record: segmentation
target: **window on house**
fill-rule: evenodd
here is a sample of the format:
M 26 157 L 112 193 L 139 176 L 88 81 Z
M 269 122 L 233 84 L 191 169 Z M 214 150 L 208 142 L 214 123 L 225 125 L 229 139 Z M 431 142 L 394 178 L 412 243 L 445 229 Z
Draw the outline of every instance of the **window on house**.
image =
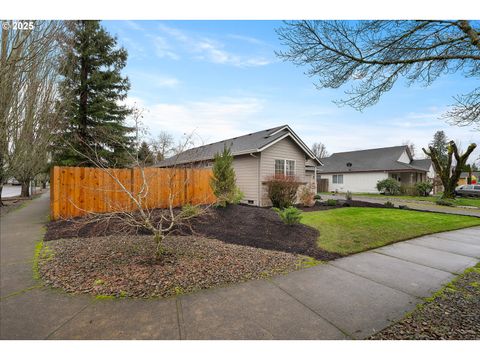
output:
M 275 162 L 275 175 L 295 176 L 295 161 L 293 160 L 276 159 Z
M 333 175 L 332 178 L 332 183 L 335 184 L 343 184 L 343 175 Z
M 295 174 L 295 161 L 293 160 L 286 160 L 285 162 L 286 164 L 285 169 L 286 167 L 285 174 L 287 176 L 294 176 Z
M 275 160 L 275 175 L 284 175 L 285 171 L 285 164 L 284 160 Z

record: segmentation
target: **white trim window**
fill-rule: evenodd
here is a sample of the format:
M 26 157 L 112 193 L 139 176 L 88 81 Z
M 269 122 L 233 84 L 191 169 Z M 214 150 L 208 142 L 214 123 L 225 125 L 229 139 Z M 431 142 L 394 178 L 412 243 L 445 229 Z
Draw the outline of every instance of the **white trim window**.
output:
M 281 159 L 275 159 L 275 175 L 294 176 L 295 176 L 295 160 Z
M 335 184 L 343 184 L 343 174 L 338 174 L 340 175 L 332 175 L 332 183 Z

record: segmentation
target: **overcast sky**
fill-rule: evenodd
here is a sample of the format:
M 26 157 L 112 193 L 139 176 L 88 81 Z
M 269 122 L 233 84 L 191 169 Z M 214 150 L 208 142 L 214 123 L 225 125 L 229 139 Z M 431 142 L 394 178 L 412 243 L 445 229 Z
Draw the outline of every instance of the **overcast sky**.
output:
M 480 145 L 480 133 L 472 128 L 447 125 L 439 116 L 453 100 L 454 95 L 469 92 L 475 87 L 474 80 L 452 75 L 441 77 L 429 87 L 408 87 L 402 80 L 375 105 L 360 112 L 348 107 L 339 107 L 331 101 L 345 97 L 342 89 L 315 89 L 315 79 L 305 76 L 306 69 L 278 59 L 273 52 L 283 49 L 274 30 L 283 25 L 281 21 L 102 21 L 107 30 L 118 37 L 118 42 L 129 51 L 128 63 L 124 71 L 131 81 L 128 102 L 146 108 L 144 122 L 152 136 L 164 129 L 178 138 L 194 130 L 201 142 L 208 143 L 284 124 L 290 125 L 308 145 L 318 141 L 323 142 L 330 153 L 344 151 L 399 145 L 408 140 L 414 143 L 420 153 L 420 148 L 427 145 L 436 130 L 444 130 L 449 138 L 460 141 L 464 148 L 473 141 Z M 480 150 L 475 150 L 475 158 L 480 157 Z

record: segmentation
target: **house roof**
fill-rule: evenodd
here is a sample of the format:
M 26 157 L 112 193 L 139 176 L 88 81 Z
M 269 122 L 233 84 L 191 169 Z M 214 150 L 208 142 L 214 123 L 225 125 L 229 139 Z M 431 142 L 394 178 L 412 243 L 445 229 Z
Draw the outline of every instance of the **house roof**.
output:
M 411 160 L 409 164 L 398 161 L 403 152 L 406 151 L 411 159 L 410 151 L 407 146 L 395 146 L 393 147 L 388 147 L 355 151 L 335 153 L 329 157 L 320 159 L 324 166 L 317 169 L 318 173 L 329 173 L 360 172 L 387 171 L 406 171 L 410 170 L 428 172 L 431 164 L 431 159 Z M 347 166 L 348 163 L 352 166 Z
M 310 158 L 314 160 L 319 164 L 320 163 L 313 153 L 298 136 L 293 131 L 288 125 L 284 125 L 244 135 L 189 149 L 163 161 L 155 165 L 157 167 L 163 167 L 194 162 L 205 161 L 213 159 L 216 154 L 222 152 L 225 147 L 230 148 L 233 156 L 254 153 L 262 151 L 277 142 L 289 136 L 306 154 Z

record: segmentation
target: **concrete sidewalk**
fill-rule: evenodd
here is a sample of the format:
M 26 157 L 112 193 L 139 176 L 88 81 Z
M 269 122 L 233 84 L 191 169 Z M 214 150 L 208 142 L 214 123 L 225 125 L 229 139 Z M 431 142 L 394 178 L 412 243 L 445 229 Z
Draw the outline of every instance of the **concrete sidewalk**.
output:
M 365 338 L 387 326 L 415 307 L 422 297 L 428 296 L 465 269 L 480 261 L 480 227 L 421 237 L 341 259 L 322 265 L 266 280 L 253 281 L 228 287 L 202 291 L 193 294 L 165 300 L 98 300 L 86 295 L 70 295 L 43 287 L 32 279 L 32 260 L 35 243 L 42 235 L 42 226 L 48 219 L 48 193 L 25 207 L 8 214 L 1 219 L 1 239 L 0 338 L 5 339 L 350 339 Z

